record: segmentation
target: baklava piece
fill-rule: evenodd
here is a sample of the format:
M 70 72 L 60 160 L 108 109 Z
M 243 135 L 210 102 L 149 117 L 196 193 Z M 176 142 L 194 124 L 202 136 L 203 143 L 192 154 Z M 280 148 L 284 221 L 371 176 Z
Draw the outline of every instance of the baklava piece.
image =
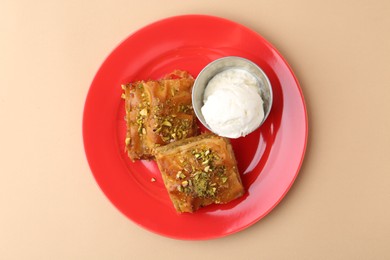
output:
M 193 212 L 201 207 L 213 204 L 225 204 L 243 195 L 244 190 L 237 167 L 232 147 L 228 139 L 209 133 L 179 141 L 160 147 L 156 149 L 156 160 L 164 181 L 165 186 L 167 190 L 175 208 L 179 212 Z
M 197 135 L 197 129 L 196 118 L 192 106 L 191 95 L 194 78 L 186 71 L 175 70 L 160 80 L 137 81 L 129 84 L 121 85 L 124 92 L 121 96 L 125 99 L 126 121 L 127 129 L 125 143 L 125 148 L 131 160 L 148 159 L 154 159 L 154 148 L 179 140 Z

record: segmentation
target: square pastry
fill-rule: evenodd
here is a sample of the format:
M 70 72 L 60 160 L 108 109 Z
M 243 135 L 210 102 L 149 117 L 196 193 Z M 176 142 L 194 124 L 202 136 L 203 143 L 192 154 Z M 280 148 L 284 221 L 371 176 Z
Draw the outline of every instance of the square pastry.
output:
M 191 95 L 194 79 L 188 72 L 177 70 L 158 80 L 138 81 L 122 85 L 124 92 L 122 96 L 125 100 L 125 106 L 126 114 L 125 118 L 127 127 L 125 143 L 125 148 L 131 160 L 150 159 L 154 159 L 154 149 L 159 146 L 165 145 L 172 142 L 197 135 L 197 129 L 196 118 L 192 106 Z
M 201 207 L 213 204 L 225 204 L 243 195 L 244 190 L 238 170 L 235 157 L 230 143 L 228 139 L 209 133 L 178 141 L 156 149 L 156 160 L 164 181 L 165 186 L 167 190 L 175 208 L 179 212 L 193 212 Z

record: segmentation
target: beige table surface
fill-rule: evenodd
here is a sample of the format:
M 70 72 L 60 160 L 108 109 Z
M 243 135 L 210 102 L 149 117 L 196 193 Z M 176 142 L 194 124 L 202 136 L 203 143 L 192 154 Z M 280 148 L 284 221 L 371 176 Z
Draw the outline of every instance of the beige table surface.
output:
M 43 1 L 1 0 L 0 6 L 0 259 L 390 259 L 390 2 L 385 0 L 377 1 L 208 1 L 107 1 Z M 132 32 L 149 23 L 170 16 L 193 13 L 215 15 L 233 20 L 251 28 L 265 37 L 284 55 L 300 80 L 308 108 L 310 134 L 305 161 L 294 185 L 282 202 L 266 217 L 246 230 L 222 239 L 207 241 L 184 241 L 169 239 L 142 229 L 122 215 L 105 197 L 93 178 L 84 153 L 81 128 L 83 108 L 89 86 L 99 66 L 114 47 Z

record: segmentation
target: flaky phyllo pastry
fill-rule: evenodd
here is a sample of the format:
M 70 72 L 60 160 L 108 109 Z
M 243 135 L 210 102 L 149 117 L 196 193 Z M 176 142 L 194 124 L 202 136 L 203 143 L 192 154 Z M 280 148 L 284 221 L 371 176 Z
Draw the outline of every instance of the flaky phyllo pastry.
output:
M 160 80 L 138 81 L 122 85 L 123 92 L 122 96 L 125 100 L 126 117 L 125 117 L 127 128 L 125 143 L 125 148 L 131 160 L 146 159 L 154 159 L 154 149 L 159 146 L 168 144 L 172 142 L 197 135 L 197 130 L 196 119 L 192 108 L 191 95 L 192 88 L 194 81 L 193 77 L 185 71 L 176 70 Z
M 232 147 L 228 139 L 211 134 L 205 134 L 182 140 L 163 146 L 156 148 L 156 160 L 164 181 L 165 186 L 174 205 L 175 209 L 179 212 L 193 212 L 201 207 L 212 204 L 225 204 L 243 195 L 244 190 L 237 167 Z

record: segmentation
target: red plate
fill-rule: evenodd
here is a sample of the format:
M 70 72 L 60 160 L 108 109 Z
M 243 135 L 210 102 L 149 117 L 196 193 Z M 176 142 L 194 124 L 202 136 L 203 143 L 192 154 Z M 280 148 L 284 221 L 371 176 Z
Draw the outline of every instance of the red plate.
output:
M 287 63 L 274 47 L 258 34 L 239 24 L 220 18 L 201 15 L 187 15 L 165 19 L 149 25 L 134 33 L 118 46 L 107 58 L 97 73 L 90 88 L 85 105 L 83 123 L 83 133 L 85 150 L 90 167 L 98 184 L 109 199 L 121 212 L 136 223 L 149 230 L 168 237 L 193 240 L 217 238 L 237 232 L 253 224 L 262 218 L 274 208 L 287 192 L 296 178 L 303 159 L 307 140 L 307 115 L 303 96 L 298 82 Z M 193 214 L 180 214 L 176 213 L 165 189 L 158 169 L 154 161 L 140 161 L 132 163 L 124 152 L 125 127 L 124 118 L 124 101 L 120 98 L 122 91 L 120 85 L 127 82 L 142 79 L 157 79 L 176 69 L 188 70 L 195 77 L 207 63 L 224 56 L 240 56 L 253 61 L 263 69 L 270 79 L 273 89 L 274 98 L 272 111 L 263 126 L 247 137 L 232 140 L 234 150 L 244 185 L 247 191 L 245 196 L 226 205 L 212 205 L 204 208 Z M 152 176 L 157 181 L 151 182 Z

